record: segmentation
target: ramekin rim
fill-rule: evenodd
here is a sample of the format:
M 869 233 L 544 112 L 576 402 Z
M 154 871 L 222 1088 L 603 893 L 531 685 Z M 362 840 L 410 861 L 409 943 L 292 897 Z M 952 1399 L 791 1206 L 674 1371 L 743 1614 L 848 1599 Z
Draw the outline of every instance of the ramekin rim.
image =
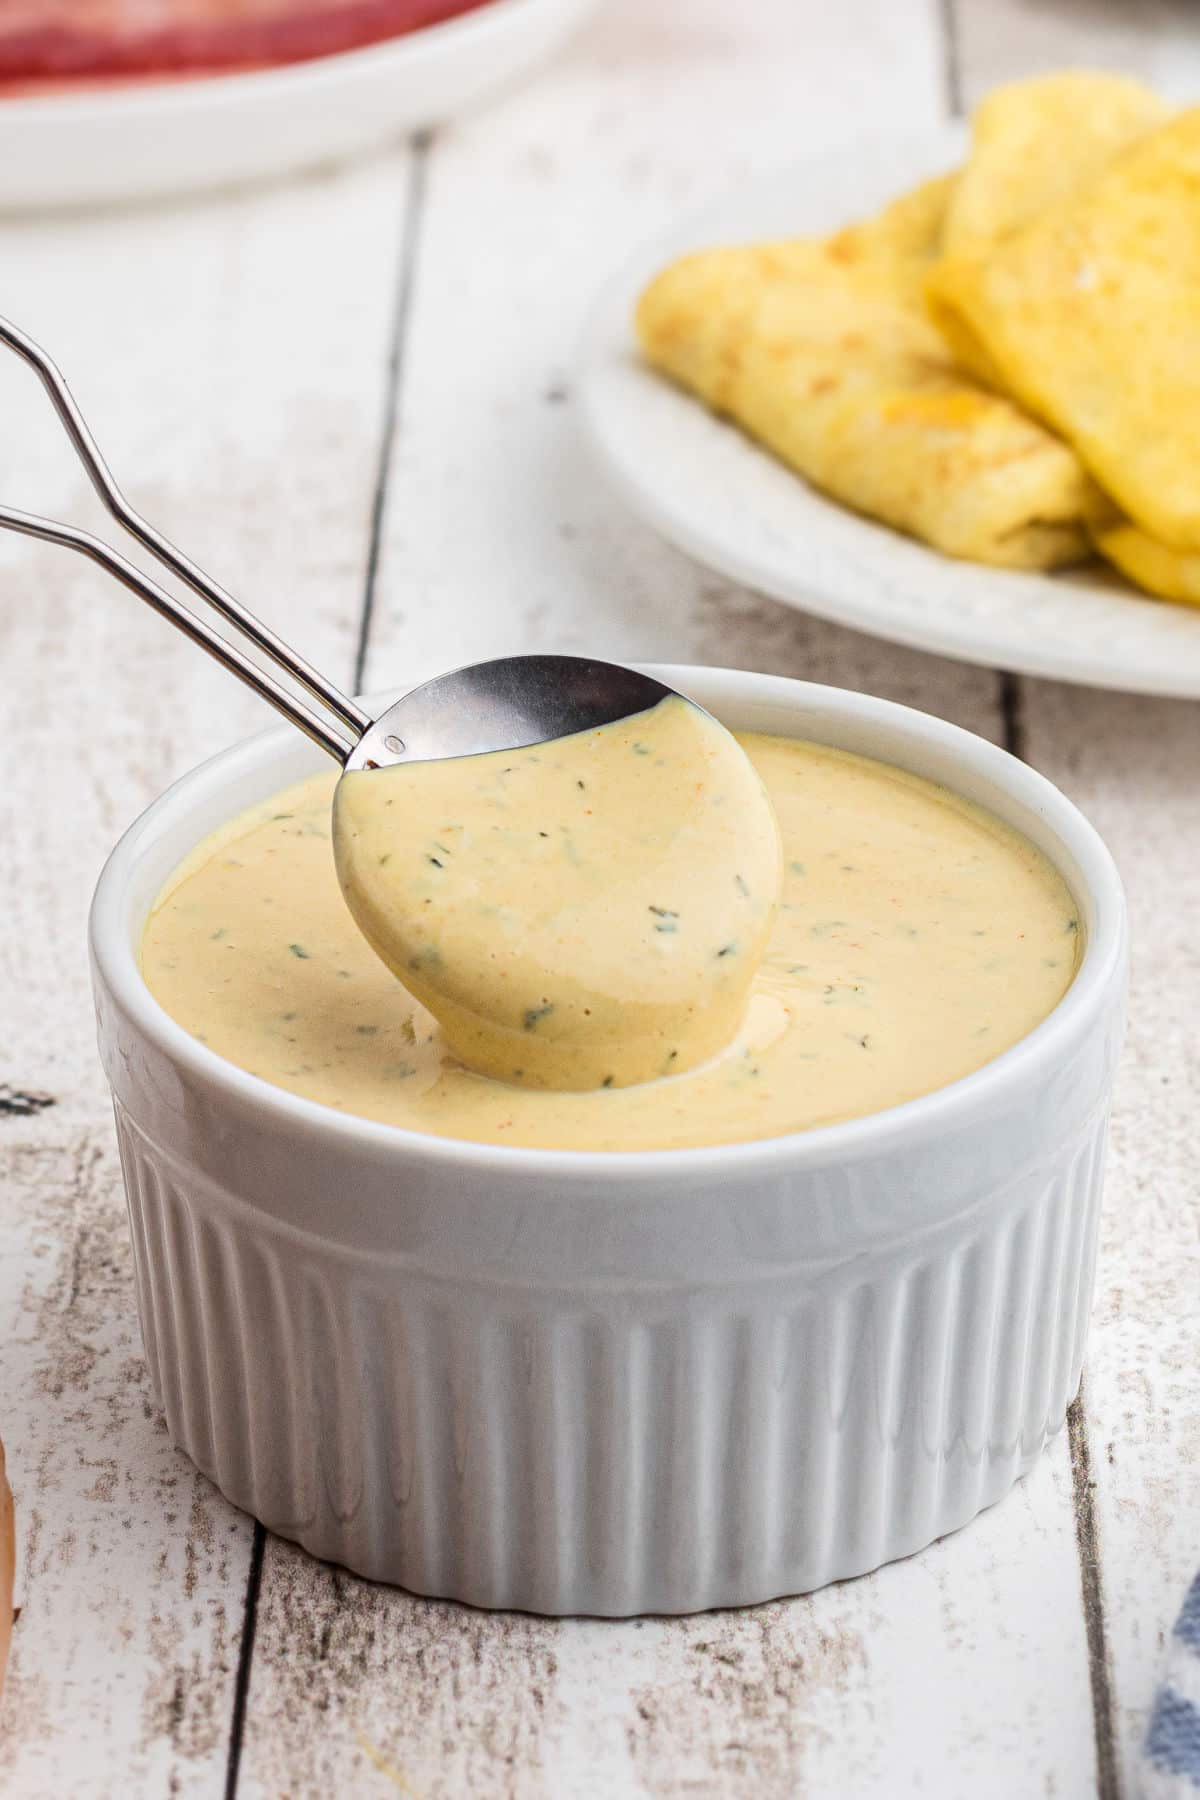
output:
M 726 1171 L 752 1173 L 769 1163 L 827 1166 L 887 1151 L 893 1142 L 940 1136 L 1054 1065 L 1056 1055 L 1095 1020 L 1123 967 L 1128 940 L 1123 886 L 1110 851 L 1084 814 L 1046 777 L 996 744 L 947 720 L 878 696 L 788 677 L 713 665 L 635 664 L 684 691 L 696 680 L 727 690 L 709 704 L 719 712 L 722 700 L 794 700 L 801 689 L 810 707 L 910 728 L 914 736 L 964 753 L 996 787 L 1039 811 L 1052 833 L 1078 864 L 1099 926 L 1088 933 L 1080 966 L 1061 1001 L 1029 1034 L 975 1071 L 927 1094 L 880 1111 L 806 1130 L 727 1144 L 626 1150 L 562 1149 L 493 1144 L 428 1134 L 347 1113 L 307 1099 L 241 1069 L 195 1039 L 161 1007 L 142 978 L 128 928 L 127 889 L 148 832 L 202 780 L 226 776 L 230 764 L 266 756 L 292 734 L 287 725 L 271 727 L 226 747 L 177 778 L 123 833 L 106 861 L 96 885 L 89 916 L 89 943 L 95 967 L 132 1023 L 194 1081 L 245 1111 L 265 1111 L 305 1134 L 341 1140 L 363 1151 L 431 1159 L 472 1171 L 500 1166 L 507 1173 L 566 1182 L 679 1180 L 694 1172 L 713 1178 Z

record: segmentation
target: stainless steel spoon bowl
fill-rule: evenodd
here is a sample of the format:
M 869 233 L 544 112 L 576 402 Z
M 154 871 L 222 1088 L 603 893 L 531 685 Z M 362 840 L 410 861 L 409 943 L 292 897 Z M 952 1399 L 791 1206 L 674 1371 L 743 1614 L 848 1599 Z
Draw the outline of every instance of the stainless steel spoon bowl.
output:
M 62 545 L 90 558 L 263 697 L 346 769 L 363 770 L 407 760 L 425 760 L 520 748 L 606 724 L 651 708 L 673 692 L 662 683 L 621 665 L 579 657 L 536 655 L 503 658 L 458 669 L 418 686 L 374 719 L 223 589 L 131 507 L 113 477 L 59 369 L 46 352 L 19 328 L 0 318 L 0 339 L 36 371 L 98 496 L 112 516 L 163 566 L 193 589 L 238 635 L 231 640 L 96 536 L 67 524 L 0 505 L 0 527 Z M 262 661 L 250 657 L 237 638 L 252 646 Z
M 592 728 L 644 711 L 673 693 L 659 681 L 621 665 L 573 656 L 545 654 L 509 657 L 471 665 L 443 674 L 408 692 L 368 728 L 344 762 L 347 770 L 367 769 L 396 761 L 418 761 L 529 746 Z

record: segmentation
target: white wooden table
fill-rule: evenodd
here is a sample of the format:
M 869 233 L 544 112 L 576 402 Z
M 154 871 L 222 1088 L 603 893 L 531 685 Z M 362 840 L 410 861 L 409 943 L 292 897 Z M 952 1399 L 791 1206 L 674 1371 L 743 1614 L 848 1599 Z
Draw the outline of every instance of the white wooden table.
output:
M 1193 1074 L 1200 995 L 1200 708 L 1014 680 L 875 643 L 728 586 L 659 543 L 601 489 L 578 443 L 569 382 L 574 339 L 591 293 L 634 240 L 723 185 L 856 131 L 912 128 L 965 105 L 999 77 L 1071 61 L 1143 70 L 1177 93 L 1200 90 L 1200 22 L 1185 0 L 836 0 L 610 0 L 595 23 L 541 79 L 470 122 L 356 167 L 280 188 L 104 216 L 0 222 L 0 306 L 54 347 L 137 503 L 337 677 L 382 687 L 472 657 L 536 647 L 745 665 L 870 688 L 961 721 L 1025 754 L 1086 807 L 1115 850 L 1131 892 L 1136 944 L 1130 1041 L 1118 1094 L 1098 1291 L 1085 1385 L 1064 1435 L 1020 1489 L 961 1534 L 867 1579 L 750 1612 L 623 1624 L 486 1615 L 366 1585 L 310 1559 L 231 1508 L 167 1441 L 141 1359 L 119 1169 L 93 1039 L 83 936 L 90 886 L 114 837 L 167 782 L 217 745 L 263 722 L 259 706 L 142 609 L 63 553 L 0 542 L 4 1025 L 0 1042 L 0 1419 L 19 1510 L 21 1611 L 0 1731 L 0 1789 L 31 1796 L 681 1796 L 1126 1796 L 1163 1639 L 1200 1552 L 1200 1271 Z M 89 522 L 98 515 L 33 383 L 16 365 L 0 368 L 3 497 Z

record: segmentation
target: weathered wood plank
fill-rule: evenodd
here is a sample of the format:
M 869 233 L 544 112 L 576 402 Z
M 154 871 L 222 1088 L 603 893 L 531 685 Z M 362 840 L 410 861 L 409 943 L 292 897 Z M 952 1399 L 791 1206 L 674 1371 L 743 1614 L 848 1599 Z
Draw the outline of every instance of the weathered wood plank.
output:
M 850 1 L 836 9 L 777 0 L 734 16 L 718 0 L 645 9 L 628 0 L 608 7 L 589 36 L 533 89 L 436 143 L 429 170 L 368 681 L 401 682 L 466 658 L 537 646 L 754 666 L 871 688 L 1002 735 L 997 678 L 829 627 L 714 579 L 641 528 L 602 487 L 577 440 L 569 387 L 574 341 L 594 289 L 638 237 L 747 172 L 781 163 L 869 118 L 875 129 L 912 128 L 942 110 L 940 50 L 930 8 Z M 1066 1444 L 1060 1442 L 1021 1490 L 966 1532 L 879 1576 L 748 1613 L 621 1624 L 489 1616 L 360 1584 L 268 1541 L 242 1763 L 242 1795 L 369 1791 L 371 1779 L 435 1800 L 468 1792 L 508 1795 L 698 1794 L 1094 1793 L 1096 1780 Z
M 1197 1562 L 1197 1472 L 1200 1468 L 1200 1317 L 1200 1221 L 1194 1181 L 1196 1018 L 1200 1003 L 1200 963 L 1193 926 L 1200 902 L 1200 800 L 1193 775 L 1200 752 L 1200 711 L 1191 705 L 1030 684 L 1025 703 L 1029 757 L 1085 808 L 1116 854 L 1129 892 L 1134 946 L 1128 1046 L 1117 1091 L 1086 1396 L 1104 1608 L 1121 1767 L 1129 1784 L 1165 1640 Z
M 1039 71 L 1073 67 L 1108 69 L 1139 75 L 1174 96 L 1193 97 L 1200 83 L 1200 37 L 1191 0 L 1151 0 L 1150 4 L 1126 4 L 1124 0 L 1064 0 L 1052 5 L 1027 4 L 1027 0 L 949 0 L 955 25 L 958 76 L 964 101 L 970 106 L 992 86 Z
M 876 688 L 999 735 L 995 680 L 820 625 L 714 581 L 632 523 L 598 486 L 574 439 L 568 377 L 574 336 L 591 290 L 632 239 L 709 190 L 854 126 L 922 123 L 937 106 L 938 52 L 925 9 L 764 5 L 736 17 L 716 5 L 643 9 L 622 0 L 543 82 L 440 143 L 433 161 L 379 598 L 373 683 L 532 643 L 768 667 Z M 165 1445 L 141 1373 L 117 1176 L 91 1043 L 82 954 L 83 905 L 104 848 L 135 808 L 214 741 L 255 723 L 255 705 L 123 598 L 52 555 L 0 548 L 0 610 L 8 732 L 59 749 L 45 712 L 64 644 L 73 658 L 63 687 L 85 725 L 87 780 L 80 808 L 77 756 L 4 796 L 14 893 L 0 963 L 20 1013 L 0 1047 L 0 1080 L 58 1096 L 55 1109 L 0 1121 L 9 1204 L 0 1223 L 1 1400 L 18 1496 L 32 1494 L 3 1775 L 14 1794 L 215 1792 L 221 1778 L 245 1573 L 248 1527 Z M 847 1792 L 1096 1792 L 1082 1629 L 1069 1529 L 1073 1477 L 1061 1444 L 1018 1493 L 967 1532 L 876 1578 L 746 1615 L 632 1625 L 492 1618 L 367 1587 L 275 1543 L 267 1549 L 241 1791 L 571 1794 Z M 117 467 L 150 513 L 318 655 L 349 657 L 362 564 L 402 173 L 396 161 L 326 182 L 164 214 L 3 227 L 7 304 L 61 353 Z M 1119 1107 L 1087 1410 L 1122 1755 L 1130 1759 L 1162 1629 L 1194 1553 L 1180 1473 L 1200 1451 L 1186 1295 L 1196 1290 L 1185 1090 L 1196 967 L 1181 923 L 1195 908 L 1186 775 L 1197 751 L 1190 709 L 1033 686 L 1022 692 L 1029 755 L 1088 805 L 1126 866 L 1140 938 L 1131 1047 Z M 968 93 L 1038 61 L 1137 65 L 1183 92 L 1190 52 L 1178 35 L 1181 0 L 1146 9 L 1068 10 L 971 0 L 958 21 Z M 26 452 L 2 477 L 6 498 L 86 514 L 78 480 L 37 399 L 13 391 L 11 436 Z
M 735 589 L 681 557 L 614 503 L 580 442 L 570 397 L 570 372 L 580 329 L 597 289 L 641 237 L 750 174 L 804 157 L 866 116 L 876 130 L 917 128 L 942 109 L 941 67 L 929 8 L 911 3 L 883 10 L 862 0 L 836 8 L 778 0 L 735 17 L 718 1 L 644 9 L 628 1 L 604 9 L 592 33 L 538 86 L 438 142 L 429 177 L 429 202 L 416 275 L 396 465 L 368 678 L 377 685 L 435 671 L 463 654 L 498 654 L 530 645 L 710 662 L 735 661 L 869 686 L 934 705 L 987 731 L 995 727 L 995 678 L 833 629 Z
M 0 1737 L 0 1787 L 20 1796 L 214 1794 L 223 1783 L 251 1528 L 169 1444 L 147 1383 L 133 1301 L 128 1233 L 107 1103 L 96 1062 L 84 942 L 89 890 L 113 838 L 168 781 L 210 750 L 267 720 L 265 709 L 132 600 L 68 554 L 5 541 L 0 546 L 0 730 L 13 750 L 0 802 L 8 875 L 0 971 L 9 1006 L 0 1045 L 0 1082 L 54 1096 L 55 1105 L 30 1115 L 0 1111 L 0 1357 L 0 1418 L 17 1505 L 20 1615 Z M 344 680 L 353 662 L 382 415 L 383 381 L 407 163 L 401 152 L 365 169 L 288 188 L 172 209 L 0 225 L 6 307 L 60 357 L 121 481 L 148 515 Z M 95 523 L 101 517 L 32 377 L 7 359 L 0 366 L 5 418 L 0 490 L 10 502 Z
M 1081 1491 L 1083 1575 L 1094 1613 L 1093 1646 L 1105 1663 L 1094 1671 L 1100 1714 L 1111 1696 L 1115 1790 L 1134 1791 L 1135 1762 L 1164 1642 L 1197 1558 L 1195 1472 L 1200 1463 L 1200 1402 L 1195 1379 L 1200 1353 L 1195 1297 L 1200 1291 L 1200 1231 L 1189 1157 L 1194 1145 L 1195 1014 L 1200 1001 L 1200 966 L 1189 925 L 1200 891 L 1195 852 L 1200 813 L 1192 772 L 1200 742 L 1200 714 L 1193 706 L 1022 682 L 1020 706 L 1024 752 L 1087 810 L 1116 853 L 1130 894 L 1134 944 L 1129 1041 L 1117 1092 L 1083 1418 L 1077 1483 L 1092 1481 L 1091 1499 Z M 1171 95 L 1194 100 L 1200 89 L 1200 37 L 1187 0 L 1163 0 L 1149 8 L 1115 5 L 1030 8 L 1014 0 L 955 0 L 960 71 L 968 104 L 995 82 L 1058 66 L 1110 67 L 1141 75 Z
M 1086 1665 L 1078 1619 L 1078 1577 L 1061 1521 L 1069 1507 L 1070 1475 L 1061 1443 L 1017 1491 L 967 1531 L 877 1575 L 808 1598 L 681 1620 L 552 1621 L 417 1600 L 322 1567 L 289 1545 L 268 1541 L 240 1793 L 253 1795 L 369 1792 L 373 1770 L 426 1800 L 478 1793 L 527 1800 L 550 1795 L 582 1800 L 642 1792 L 672 1800 L 711 1792 L 734 1796 L 979 1794 L 995 1800 L 1045 1792 L 1084 1800 L 1095 1792 Z

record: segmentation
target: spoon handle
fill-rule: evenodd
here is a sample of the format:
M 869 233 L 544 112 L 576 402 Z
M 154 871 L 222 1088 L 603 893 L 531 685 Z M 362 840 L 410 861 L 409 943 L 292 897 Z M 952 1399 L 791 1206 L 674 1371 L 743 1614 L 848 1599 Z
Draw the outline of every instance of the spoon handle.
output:
M 129 504 L 112 475 L 58 367 L 40 345 L 12 323 L 0 317 L 0 340 L 31 366 L 38 375 L 99 498 L 111 515 L 157 560 L 201 596 L 274 666 L 304 689 L 332 715 L 336 725 L 289 692 L 270 673 L 101 539 L 70 525 L 0 505 L 0 527 L 62 545 L 90 558 L 280 711 L 337 761 L 342 762 L 374 720 L 164 537 Z

